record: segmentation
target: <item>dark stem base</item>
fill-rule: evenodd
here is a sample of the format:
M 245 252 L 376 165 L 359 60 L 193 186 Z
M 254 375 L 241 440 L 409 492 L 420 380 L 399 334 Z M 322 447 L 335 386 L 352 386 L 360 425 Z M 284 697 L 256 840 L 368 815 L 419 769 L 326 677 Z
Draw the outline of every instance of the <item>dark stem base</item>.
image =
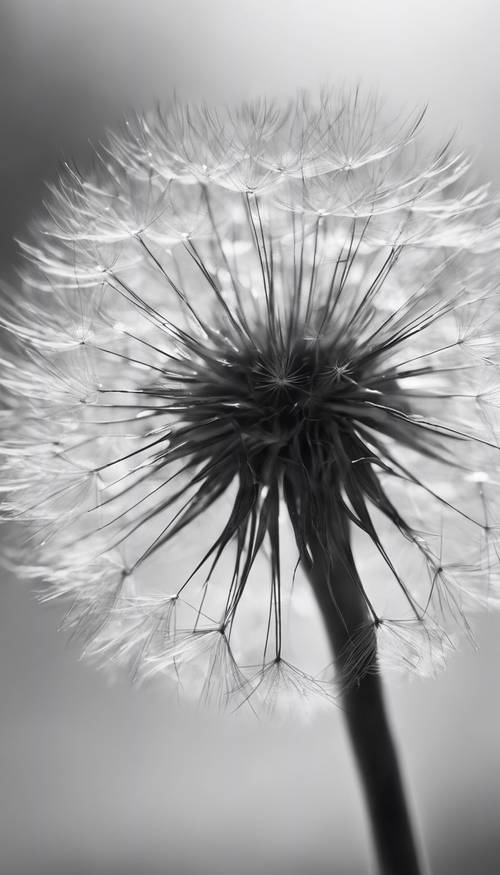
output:
M 308 543 L 310 558 L 304 564 L 323 618 L 334 656 L 337 672 L 342 682 L 342 703 L 347 727 L 365 795 L 378 862 L 380 875 L 424 875 L 418 857 L 396 751 L 387 716 L 381 683 L 377 668 L 376 634 L 374 627 L 372 643 L 368 642 L 367 655 L 362 674 L 356 681 L 350 675 L 349 646 L 356 631 L 362 628 L 369 628 L 372 621 L 361 588 L 350 550 L 346 544 L 346 563 L 333 564 L 323 545 L 309 532 Z

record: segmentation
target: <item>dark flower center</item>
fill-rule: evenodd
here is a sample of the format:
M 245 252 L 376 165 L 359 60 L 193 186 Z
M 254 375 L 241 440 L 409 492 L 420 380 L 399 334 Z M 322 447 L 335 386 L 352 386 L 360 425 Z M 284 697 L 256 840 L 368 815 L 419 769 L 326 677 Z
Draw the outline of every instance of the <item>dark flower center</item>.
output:
M 349 375 L 350 367 L 346 364 L 340 364 L 333 350 L 322 348 L 319 342 L 313 343 L 304 342 L 296 344 L 293 350 L 281 353 L 256 354 L 247 367 L 245 401 L 238 419 L 243 433 L 262 434 L 285 450 L 296 437 L 303 437 L 308 429 L 318 427 L 334 417 L 334 402 L 348 396 L 355 382 Z
M 359 442 L 355 438 L 355 420 L 363 419 L 363 406 L 368 398 L 381 395 L 370 388 L 369 381 L 357 361 L 360 357 L 355 344 L 321 337 L 300 336 L 291 339 L 271 337 L 263 344 L 246 346 L 240 350 L 228 349 L 213 358 L 211 369 L 203 367 L 203 378 L 195 382 L 190 397 L 190 408 L 184 413 L 184 421 L 199 425 L 206 436 L 208 449 L 209 436 L 214 437 L 214 428 L 218 429 L 218 440 L 234 437 L 236 454 L 242 454 L 251 464 L 257 478 L 267 483 L 272 468 L 272 477 L 288 465 L 299 465 L 308 472 L 325 464 L 329 468 L 340 456 L 349 457 L 359 455 Z M 367 420 L 373 420 L 374 410 L 366 408 Z M 211 452 L 215 445 L 210 441 Z
M 170 409 L 178 414 L 177 424 L 169 433 L 166 460 L 185 460 L 196 493 L 175 527 L 165 537 L 169 539 L 190 519 L 204 511 L 235 482 L 237 490 L 231 517 L 212 550 L 219 551 L 234 537 L 243 538 L 260 521 L 252 536 L 260 542 L 267 530 L 277 552 L 278 548 L 275 527 L 281 497 L 287 506 L 301 556 L 305 555 L 311 524 L 320 530 L 325 512 L 333 526 L 331 550 L 345 559 L 349 551 L 348 520 L 376 539 L 367 504 L 374 505 L 405 533 L 408 529 L 379 481 L 380 468 L 397 464 L 385 446 L 385 437 L 392 437 L 416 447 L 418 442 L 406 420 L 409 412 L 393 368 L 385 365 L 384 349 L 367 349 L 343 329 L 321 333 L 302 325 L 273 331 L 273 325 L 245 337 L 242 332 L 235 341 L 230 335 L 214 332 L 211 346 L 196 345 L 194 366 L 188 365 L 176 387 L 161 389 L 155 394 L 171 399 Z

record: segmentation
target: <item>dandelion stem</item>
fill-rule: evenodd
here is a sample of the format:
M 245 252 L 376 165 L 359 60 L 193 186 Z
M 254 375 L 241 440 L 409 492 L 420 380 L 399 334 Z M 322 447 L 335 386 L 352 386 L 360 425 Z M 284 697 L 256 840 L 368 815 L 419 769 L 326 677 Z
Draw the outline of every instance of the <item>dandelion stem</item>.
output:
M 357 575 L 350 550 L 346 543 L 346 555 L 349 559 L 350 569 L 345 562 L 332 561 L 317 533 L 310 533 L 308 538 L 309 556 L 304 563 L 322 616 L 333 652 L 337 670 L 342 682 L 342 702 L 346 724 L 365 796 L 378 863 L 380 875 L 422 875 L 423 871 L 419 860 L 396 749 L 388 719 L 377 663 L 376 632 L 360 587 L 354 585 Z M 352 678 L 350 660 L 350 645 L 357 630 L 368 626 L 372 628 L 372 641 L 368 642 L 362 676 L 356 680 Z M 334 582 L 335 602 L 332 596 Z

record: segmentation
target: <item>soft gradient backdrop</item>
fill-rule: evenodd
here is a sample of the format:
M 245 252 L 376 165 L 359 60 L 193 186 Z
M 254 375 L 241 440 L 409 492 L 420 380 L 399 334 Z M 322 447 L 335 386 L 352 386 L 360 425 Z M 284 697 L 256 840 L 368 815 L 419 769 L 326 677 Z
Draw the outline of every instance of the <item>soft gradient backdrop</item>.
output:
M 268 727 L 176 708 L 160 687 L 132 691 L 125 680 L 110 686 L 106 678 L 78 660 L 78 650 L 57 633 L 61 610 L 37 606 L 29 591 L 4 572 L 0 596 L 0 875 L 97 875 L 162 872 L 166 875 L 247 875 L 289 873 L 353 875 L 364 872 L 369 855 L 366 823 L 339 712 L 305 726 Z M 215 98 L 289 92 L 297 86 L 359 82 L 378 89 L 398 106 L 429 103 L 429 138 L 452 134 L 477 155 L 479 177 L 492 178 L 498 187 L 500 5 L 494 0 L 405 3 L 392 0 L 340 3 L 333 0 L 209 0 L 77 0 L 0 0 L 0 258 L 2 275 L 11 276 L 17 260 L 14 236 L 20 235 L 43 196 L 43 181 L 55 178 L 59 161 L 70 156 L 84 164 L 93 142 L 129 108 L 146 107 L 175 87 L 188 96 Z M 480 652 L 463 651 L 439 679 L 390 686 L 390 703 L 424 839 L 436 875 L 497 875 L 500 868 L 500 695 L 499 691 L 500 617 L 492 615 L 476 624 Z

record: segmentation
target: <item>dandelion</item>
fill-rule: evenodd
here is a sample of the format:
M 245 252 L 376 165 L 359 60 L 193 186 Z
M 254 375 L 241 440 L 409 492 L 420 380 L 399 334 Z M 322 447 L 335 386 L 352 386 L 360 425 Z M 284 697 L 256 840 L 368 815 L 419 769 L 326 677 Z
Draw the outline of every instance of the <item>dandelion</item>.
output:
M 367 797 L 382 872 L 420 872 L 378 677 L 380 666 L 430 675 L 441 668 L 461 635 L 472 638 L 469 613 L 499 600 L 496 409 L 498 405 L 498 286 L 489 261 L 500 246 L 499 222 L 485 186 L 470 186 L 469 160 L 447 146 L 427 154 L 420 143 L 422 112 L 391 123 L 379 103 L 356 92 L 277 104 L 260 100 L 232 109 L 171 103 L 166 110 L 132 118 L 98 150 L 88 174 L 68 165 L 52 190 L 45 214 L 25 250 L 22 290 L 8 294 L 0 321 L 9 340 L 2 366 L 5 401 L 2 417 L 2 512 L 29 532 L 23 573 L 45 580 L 43 598 L 69 598 L 65 626 L 84 635 L 85 654 L 106 663 L 125 664 L 134 678 L 161 675 L 204 702 L 268 711 L 305 706 L 340 695 Z M 296 630 L 314 620 L 310 595 L 314 596 L 334 659 L 301 642 Z

